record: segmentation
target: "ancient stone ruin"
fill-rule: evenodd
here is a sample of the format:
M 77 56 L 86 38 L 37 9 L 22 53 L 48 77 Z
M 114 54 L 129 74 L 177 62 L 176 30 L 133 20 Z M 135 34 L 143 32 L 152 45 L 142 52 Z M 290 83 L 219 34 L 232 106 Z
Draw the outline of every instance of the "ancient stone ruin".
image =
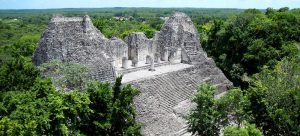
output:
M 98 30 L 93 25 L 89 16 L 79 17 L 65 17 L 59 16 L 53 17 L 43 35 L 37 49 L 34 54 L 33 61 L 37 65 L 57 59 L 66 62 L 78 63 L 84 65 L 90 69 L 91 78 L 102 82 L 106 81 L 111 82 L 119 75 L 123 75 L 123 83 L 133 85 L 141 91 L 134 101 L 137 113 L 136 120 L 143 124 L 141 132 L 145 135 L 189 135 L 186 130 L 187 126 L 184 118 L 189 112 L 193 104 L 189 101 L 195 93 L 198 85 L 202 83 L 209 83 L 214 85 L 218 88 L 217 97 L 223 94 L 232 84 L 216 66 L 213 60 L 207 56 L 201 47 L 198 33 L 190 18 L 186 14 L 177 12 L 170 16 L 166 21 L 160 31 L 156 33 L 152 39 L 148 39 L 144 33 L 139 32 L 131 33 L 123 40 L 115 37 L 108 39 Z

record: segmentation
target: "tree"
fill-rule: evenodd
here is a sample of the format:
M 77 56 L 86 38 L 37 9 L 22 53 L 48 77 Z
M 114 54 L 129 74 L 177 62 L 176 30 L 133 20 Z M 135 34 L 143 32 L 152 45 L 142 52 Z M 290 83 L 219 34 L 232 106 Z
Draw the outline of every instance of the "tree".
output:
M 140 92 L 137 90 L 132 88 L 131 85 L 126 85 L 125 87 L 121 88 L 121 84 L 122 76 L 117 78 L 113 89 L 114 95 L 113 101 L 112 120 L 112 124 L 111 131 L 110 135 L 141 135 L 139 131 L 140 127 L 140 125 L 136 123 L 135 118 L 135 110 L 133 106 L 133 98 Z
M 6 91 L 23 90 L 27 90 L 33 85 L 35 80 L 38 75 L 39 77 L 39 72 L 37 68 L 33 65 L 30 59 L 25 57 L 20 56 L 16 58 L 12 58 L 12 60 L 4 61 L 5 62 L 1 63 L 0 70 L 0 82 L 1 82 L 0 86 L 0 90 L 1 92 Z
M 224 136 L 263 136 L 263 134 L 259 129 L 258 130 L 254 124 L 245 123 L 245 126 L 241 128 L 242 127 L 232 126 L 227 126 L 224 130 Z
M 219 135 L 220 129 L 221 127 L 224 123 L 223 119 L 225 118 L 224 116 L 224 112 L 220 109 L 217 108 L 219 107 L 215 104 L 217 103 L 214 97 L 215 92 L 215 88 L 209 85 L 205 84 L 203 84 L 198 87 L 196 95 L 191 102 L 195 102 L 198 106 L 194 109 L 192 111 L 188 118 L 188 124 L 189 126 L 188 131 L 198 135 L 205 136 L 210 136 Z
M 122 87 L 120 83 L 115 84 L 115 88 L 120 89 L 114 101 L 113 91 L 114 92 L 110 84 L 106 83 L 92 82 L 87 86 L 86 91 L 82 91 L 74 90 L 70 92 L 63 92 L 55 89 L 50 79 L 37 78 L 33 86 L 29 90 L 17 91 L 12 91 L 1 93 L 0 102 L 0 135 L 82 135 L 140 135 L 140 125 L 135 120 L 135 110 L 133 104 L 133 99 L 138 93 L 138 91 L 129 85 Z M 120 76 L 116 82 L 122 81 Z
M 297 11 L 290 11 L 284 7 L 279 11 L 269 8 L 266 13 L 253 9 L 249 9 L 238 15 L 228 19 L 226 21 L 214 20 L 211 28 L 208 34 L 208 41 L 204 43 L 203 47 L 207 52 L 211 56 L 215 59 L 216 63 L 223 71 L 226 76 L 237 86 L 242 87 L 242 89 L 247 88 L 249 84 L 243 80 L 245 76 L 251 76 L 262 71 L 265 65 L 271 69 L 275 67 L 276 63 L 285 57 L 293 57 L 298 51 L 297 47 L 300 41 L 299 36 L 300 17 Z
M 300 82 L 299 78 L 300 72 L 299 62 L 300 58 L 296 56 L 296 58 L 288 59 L 284 59 L 276 65 L 275 70 L 270 70 L 266 68 L 259 74 L 256 75 L 254 82 L 247 91 L 247 96 L 251 103 L 246 109 L 250 112 L 253 118 L 250 123 L 254 123 L 260 128 L 261 128 L 265 135 L 299 135 L 299 127 L 300 121 L 298 120 L 300 116 L 299 109 L 300 99 Z
M 54 60 L 47 63 L 45 63 L 40 66 L 39 65 L 39 69 L 43 74 L 43 76 L 51 78 L 55 86 L 61 88 L 59 89 L 68 90 L 73 90 L 77 89 L 82 90 L 86 87 L 87 84 L 90 80 L 89 75 L 88 71 L 89 72 L 88 68 L 82 65 L 74 63 L 65 63 L 59 60 Z
M 83 126 L 82 127 L 84 133 L 92 135 L 109 135 L 110 133 L 110 129 L 112 126 L 111 122 L 112 114 L 111 116 L 112 111 L 113 101 L 113 93 L 111 89 L 110 84 L 106 83 L 90 82 L 86 90 L 89 96 L 89 98 L 91 102 L 89 106 L 91 108 L 92 112 L 93 113 L 90 113 L 88 117 L 89 119 L 85 121 L 85 125 Z

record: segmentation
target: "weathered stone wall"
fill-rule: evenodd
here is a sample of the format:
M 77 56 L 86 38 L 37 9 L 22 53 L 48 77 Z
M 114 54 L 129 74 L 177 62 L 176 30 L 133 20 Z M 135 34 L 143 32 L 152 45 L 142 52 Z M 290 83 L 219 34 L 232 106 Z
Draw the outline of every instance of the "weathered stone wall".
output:
M 201 49 L 200 42 L 197 30 L 193 24 L 192 20 L 185 14 L 183 13 L 177 12 L 167 20 L 161 29 L 155 36 L 154 41 L 157 46 L 157 50 L 160 54 L 164 54 L 165 50 L 169 50 L 169 53 L 175 52 L 178 48 L 182 48 L 182 61 L 186 63 L 190 63 L 195 60 L 194 57 L 195 55 L 200 54 Z
M 145 61 L 147 55 L 153 55 L 153 47 L 152 45 L 153 41 L 148 39 L 145 35 L 144 33 L 140 32 L 136 32 L 134 33 L 130 33 L 127 37 L 126 36 L 124 40 L 128 45 L 129 49 L 128 54 L 129 56 L 127 57 L 131 60 L 137 59 L 139 61 Z
M 114 59 L 115 63 L 114 64 L 115 67 L 121 67 L 122 63 L 122 58 L 124 57 L 128 57 L 128 45 L 122 40 L 118 38 L 114 37 L 110 39 L 109 40 L 107 43 L 106 47 L 105 52 Z
M 55 59 L 60 60 L 67 62 L 78 63 L 87 66 L 91 70 L 90 74 L 96 79 L 100 81 L 113 81 L 115 78 L 115 71 L 113 65 L 109 62 L 111 61 L 104 51 L 105 45 L 107 40 L 93 25 L 89 17 L 87 16 L 81 17 L 74 17 L 70 18 L 62 17 L 57 16 L 52 19 L 44 33 L 33 56 L 33 62 L 37 65 L 48 62 Z

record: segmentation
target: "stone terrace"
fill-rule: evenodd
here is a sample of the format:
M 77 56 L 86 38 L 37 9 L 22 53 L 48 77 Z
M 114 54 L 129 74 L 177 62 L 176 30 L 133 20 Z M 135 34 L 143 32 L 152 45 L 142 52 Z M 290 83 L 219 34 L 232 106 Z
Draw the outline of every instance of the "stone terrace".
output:
M 225 91 L 231 86 L 231 82 L 227 81 L 225 76 L 220 76 L 221 71 L 217 68 L 212 60 L 206 60 L 206 61 L 199 63 L 196 65 L 187 67 L 166 73 L 151 76 L 150 78 L 142 78 L 129 82 L 139 89 L 141 92 L 139 96 L 135 98 L 135 102 L 137 113 L 137 120 L 143 124 L 142 130 L 143 134 L 148 135 L 172 135 L 187 134 L 186 127 L 186 123 L 183 118 L 189 111 L 191 107 L 186 108 L 182 107 L 181 103 L 190 103 L 189 101 L 195 93 L 198 85 L 202 83 L 209 83 L 215 85 L 220 91 L 216 94 L 220 94 Z

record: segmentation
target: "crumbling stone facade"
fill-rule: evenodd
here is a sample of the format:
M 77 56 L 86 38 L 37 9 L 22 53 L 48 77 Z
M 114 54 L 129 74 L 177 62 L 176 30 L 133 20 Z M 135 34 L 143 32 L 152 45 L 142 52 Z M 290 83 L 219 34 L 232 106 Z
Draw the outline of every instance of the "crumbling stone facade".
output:
M 128 44 L 129 48 L 128 54 L 128 58 L 132 60 L 144 61 L 146 60 L 146 56 L 149 55 L 153 54 L 152 43 L 153 41 L 147 38 L 145 34 L 141 32 L 133 32 L 135 33 L 131 33 L 126 37 L 125 37 L 124 41 Z
M 142 131 L 143 135 L 180 135 L 187 134 L 186 128 L 187 128 L 186 122 L 183 118 L 187 115 L 192 105 L 189 100 L 195 93 L 198 85 L 202 83 L 211 83 L 219 89 L 217 95 L 222 95 L 232 84 L 217 67 L 212 59 L 208 58 L 206 54 L 201 47 L 198 32 L 190 18 L 186 14 L 177 12 L 166 20 L 160 31 L 156 32 L 152 39 L 148 39 L 144 33 L 139 32 L 131 33 L 123 40 L 115 37 L 108 39 L 98 30 L 93 25 L 89 16 L 79 17 L 65 17 L 59 16 L 53 17 L 43 35 L 33 56 L 34 64 L 39 65 L 57 59 L 66 62 L 78 63 L 87 66 L 90 70 L 91 78 L 102 82 L 105 81 L 113 82 L 118 75 L 123 75 L 123 84 L 131 84 L 138 88 L 141 92 L 134 100 L 137 113 L 136 120 L 143 124 Z
M 110 58 L 105 51 L 106 51 L 106 46 L 107 40 L 102 33 L 93 26 L 91 21 L 88 16 L 80 17 L 74 17 L 68 18 L 60 16 L 56 16 L 51 19 L 47 29 L 44 32 L 36 50 L 33 57 L 33 62 L 37 65 L 48 62 L 52 60 L 60 60 L 64 62 L 68 62 L 77 63 L 87 66 L 90 70 L 90 75 L 95 79 L 101 81 L 112 81 L 116 78 L 116 74 L 114 66 L 113 66 Z
M 118 38 L 114 37 L 109 40 L 108 41 L 107 43 L 105 52 L 111 56 L 114 61 L 114 65 L 115 67 L 119 67 L 122 66 L 122 58 L 124 57 L 128 57 L 128 45 L 122 40 Z

